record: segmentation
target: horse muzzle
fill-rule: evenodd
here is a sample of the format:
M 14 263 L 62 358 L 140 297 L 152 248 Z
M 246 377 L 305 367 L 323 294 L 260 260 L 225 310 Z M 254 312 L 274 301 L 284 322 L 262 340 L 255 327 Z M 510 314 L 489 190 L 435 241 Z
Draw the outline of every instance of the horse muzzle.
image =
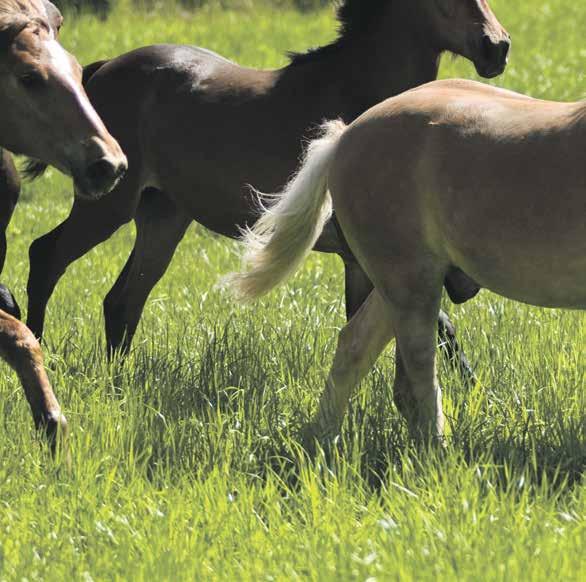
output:
M 511 45 L 511 41 L 508 35 L 496 41 L 488 35 L 483 35 L 480 42 L 480 46 L 478 50 L 479 55 L 474 61 L 477 72 L 482 77 L 490 79 L 496 77 L 504 72 L 508 63 L 508 57 Z
M 93 200 L 98 199 L 103 196 L 112 191 L 125 174 L 128 168 L 128 164 L 125 156 L 122 154 L 113 158 L 105 157 L 91 163 L 81 172 L 74 173 L 74 178 L 76 195 L 84 199 Z

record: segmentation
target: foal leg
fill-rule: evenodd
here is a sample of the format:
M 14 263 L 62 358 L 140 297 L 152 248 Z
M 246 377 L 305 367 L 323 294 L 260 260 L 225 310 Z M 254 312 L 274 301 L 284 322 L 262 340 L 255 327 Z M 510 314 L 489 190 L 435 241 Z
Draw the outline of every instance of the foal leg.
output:
M 323 393 L 321 397 L 318 411 L 310 427 L 310 435 L 320 440 L 327 440 L 339 434 L 348 403 L 354 389 L 368 372 L 384 348 L 393 337 L 393 324 L 389 308 L 378 292 L 374 290 L 355 315 L 340 332 L 334 361 Z
M 345 272 L 345 297 L 346 315 L 347 321 L 351 320 L 369 296 L 374 288 L 373 284 L 357 261 L 350 259 L 343 259 Z
M 93 248 L 110 237 L 117 229 L 133 217 L 138 197 L 135 190 L 125 180 L 122 185 L 106 196 L 96 201 L 83 201 L 76 198 L 69 217 L 54 230 L 34 241 L 29 250 L 30 269 L 27 287 L 28 295 L 28 317 L 27 324 L 38 339 L 42 337 L 47 304 L 57 284 L 69 265 L 84 255 Z
M 476 383 L 476 377 L 467 357 L 464 351 L 461 347 L 456 337 L 455 326 L 444 311 L 440 310 L 438 320 L 438 333 L 441 347 L 444 355 L 452 366 L 458 371 L 464 383 L 467 387 Z
M 135 246 L 122 272 L 104 302 L 107 347 L 110 355 L 118 349 L 124 354 L 128 352 L 149 294 L 168 268 L 177 247 L 192 219 L 179 211 L 171 200 L 158 190 L 148 189 L 143 195 L 135 217 L 137 233 Z
M 437 325 L 440 344 L 443 352 L 452 366 L 458 370 L 466 385 L 475 383 L 475 376 L 464 351 L 459 344 L 456 337 L 455 327 L 445 312 L 440 311 Z M 348 321 L 355 314 L 373 289 L 373 285 L 366 274 L 357 262 L 352 260 L 344 260 L 345 274 L 345 286 L 346 314 Z M 397 359 L 400 359 L 399 349 L 397 345 Z
M 34 422 L 37 429 L 43 429 L 46 433 L 52 448 L 55 449 L 58 433 L 66 434 L 67 424 L 50 384 L 44 367 L 43 356 L 39 343 L 30 330 L 21 322 L 0 309 L 0 355 L 16 372 L 21 382 L 31 409 Z
M 7 249 L 6 231 L 19 198 L 20 190 L 20 178 L 10 154 L 4 150 L 0 149 L 0 273 L 2 272 L 5 261 Z

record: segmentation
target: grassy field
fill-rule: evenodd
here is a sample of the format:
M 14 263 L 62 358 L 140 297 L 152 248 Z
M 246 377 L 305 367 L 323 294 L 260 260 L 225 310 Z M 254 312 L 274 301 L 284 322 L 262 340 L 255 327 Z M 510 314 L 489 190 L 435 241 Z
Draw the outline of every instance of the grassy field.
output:
M 215 286 L 219 275 L 237 266 L 237 245 L 193 226 L 168 272 L 152 294 L 129 360 L 122 368 L 105 362 L 101 302 L 130 252 L 134 231 L 130 225 L 71 268 L 56 291 L 48 312 L 46 348 L 51 377 L 71 425 L 71 468 L 52 460 L 32 432 L 29 411 L 15 376 L 3 365 L 0 374 L 0 580 L 176 580 L 180 579 L 265 580 L 580 580 L 584 576 L 586 498 L 582 478 L 586 457 L 585 425 L 586 317 L 579 313 L 540 310 L 505 301 L 487 292 L 458 309 L 446 303 L 482 382 L 466 391 L 449 368 L 441 368 L 451 439 L 444 459 L 410 449 L 404 426 L 390 399 L 394 357 L 390 348 L 358 391 L 343 433 L 342 455 L 330 463 L 306 459 L 299 445 L 298 430 L 314 408 L 332 358 L 337 331 L 343 322 L 341 265 L 336 258 L 314 255 L 293 282 L 253 307 L 241 308 Z M 209 47 L 245 64 L 268 67 L 284 64 L 284 50 L 300 49 L 332 39 L 334 26 L 329 9 L 314 13 L 204 10 L 194 13 L 157 9 L 137 11 L 121 6 L 103 23 L 90 17 L 67 20 L 62 42 L 85 63 L 152 42 L 184 42 Z M 492 5 L 515 39 L 511 67 L 497 84 L 537 96 L 558 99 L 580 99 L 586 91 L 585 3 L 572 0 L 493 0 Z M 51 171 L 47 178 L 26 187 L 9 232 L 9 256 L 3 279 L 25 304 L 28 244 L 66 217 L 71 203 L 70 182 Z M 446 59 L 441 75 L 475 77 L 470 63 Z

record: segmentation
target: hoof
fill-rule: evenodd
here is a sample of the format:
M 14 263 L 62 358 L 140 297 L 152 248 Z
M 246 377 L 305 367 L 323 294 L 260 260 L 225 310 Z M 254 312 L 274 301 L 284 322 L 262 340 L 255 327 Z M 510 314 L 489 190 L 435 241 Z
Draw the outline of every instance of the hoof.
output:
M 328 456 L 336 447 L 339 443 L 340 439 L 339 431 L 324 429 L 315 423 L 309 423 L 302 429 L 301 437 L 303 447 L 310 457 L 314 457 L 320 449 Z

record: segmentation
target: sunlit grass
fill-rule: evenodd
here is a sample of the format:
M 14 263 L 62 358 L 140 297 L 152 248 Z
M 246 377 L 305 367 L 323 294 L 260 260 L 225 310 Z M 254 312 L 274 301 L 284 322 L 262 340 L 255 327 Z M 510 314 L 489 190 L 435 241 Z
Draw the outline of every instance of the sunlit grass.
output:
M 333 354 L 337 330 L 343 323 L 341 267 L 336 258 L 314 254 L 290 284 L 253 307 L 239 307 L 216 285 L 219 275 L 237 267 L 237 245 L 194 226 L 180 247 L 170 270 L 151 296 L 129 360 L 124 366 L 106 364 L 100 303 L 123 266 L 133 242 L 133 228 L 128 226 L 68 270 L 55 294 L 48 311 L 46 347 L 51 377 L 71 424 L 71 469 L 51 460 L 32 432 L 29 411 L 15 376 L 4 366 L 0 369 L 0 580 L 73 579 L 77 580 L 216 579 L 545 580 L 578 580 L 583 578 L 586 507 L 582 476 L 586 454 L 585 440 L 586 318 L 581 313 L 540 310 L 506 301 L 486 292 L 462 307 L 447 305 L 481 381 L 467 391 L 453 372 L 442 365 L 450 445 L 442 459 L 411 450 L 401 418 L 392 405 L 393 349 L 387 351 L 353 400 L 338 459 L 308 461 L 301 450 L 298 429 L 315 407 Z M 272 67 L 285 64 L 284 51 L 324 43 L 335 35 L 330 9 L 314 13 L 204 10 L 192 13 L 175 9 L 136 11 L 123 4 L 104 24 L 89 15 L 66 23 L 62 42 L 85 63 L 153 42 L 197 43 L 248 65 Z M 585 94 L 584 4 L 571 0 L 544 2 L 493 0 L 493 6 L 514 37 L 510 70 L 495 83 L 541 97 L 575 100 Z M 52 171 L 43 181 L 27 186 L 9 231 L 9 256 L 3 278 L 24 304 L 29 242 L 62 221 L 70 208 L 70 183 Z M 475 77 L 470 63 L 446 59 L 442 75 Z

